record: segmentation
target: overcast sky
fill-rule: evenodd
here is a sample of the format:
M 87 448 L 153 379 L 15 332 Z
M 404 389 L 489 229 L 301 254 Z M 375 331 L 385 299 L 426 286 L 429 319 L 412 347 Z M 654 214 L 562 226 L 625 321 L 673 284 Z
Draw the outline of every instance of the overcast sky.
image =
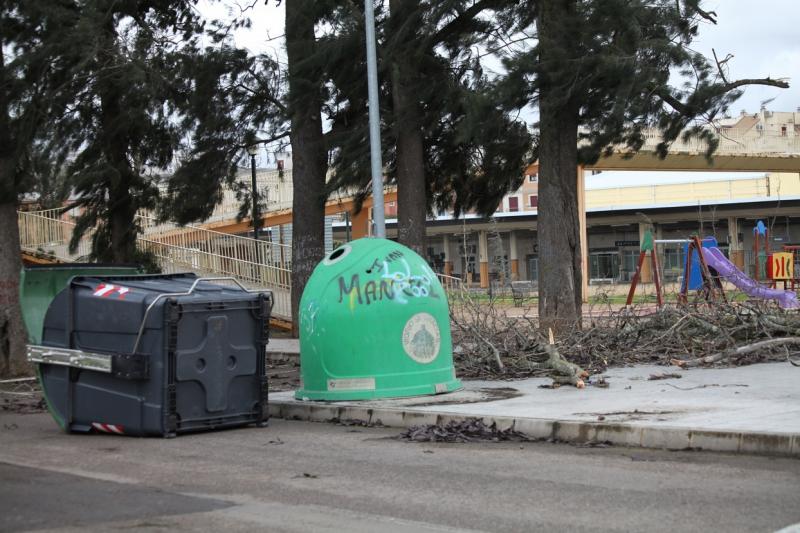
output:
M 721 58 L 730 53 L 734 56 L 730 63 L 730 78 L 754 78 L 758 77 L 789 78 L 792 88 L 784 90 L 774 88 L 753 86 L 746 89 L 741 99 L 734 104 L 732 111 L 736 115 L 741 108 L 753 113 L 758 110 L 762 101 L 775 98 L 767 107 L 776 111 L 791 111 L 800 106 L 800 0 L 706 0 L 702 5 L 708 10 L 716 11 L 718 18 L 718 25 L 704 24 L 694 44 L 694 48 L 710 57 L 712 47 Z M 253 52 L 276 51 L 283 53 L 284 11 L 283 3 L 276 7 L 276 0 L 270 0 L 266 6 L 263 0 L 256 0 L 253 9 L 246 12 L 251 14 L 252 29 L 239 31 L 236 36 L 237 43 Z M 224 17 L 227 9 L 236 14 L 240 11 L 234 0 L 227 0 L 212 7 L 203 7 L 202 12 Z M 237 0 L 243 5 L 249 5 L 251 0 Z
M 789 78 L 790 89 L 755 86 L 748 87 L 743 95 L 731 108 L 730 113 L 735 116 L 742 109 L 752 113 L 757 112 L 762 102 L 772 99 L 767 105 L 768 109 L 776 111 L 792 111 L 800 107 L 800 0 L 706 0 L 702 5 L 706 10 L 715 11 L 718 17 L 718 25 L 704 24 L 692 47 L 710 57 L 713 47 L 721 59 L 730 53 L 734 56 L 729 62 L 729 79 L 756 78 Z M 254 53 L 271 52 L 283 57 L 284 7 L 271 0 L 264 6 L 264 0 L 224 0 L 210 7 L 206 4 L 201 6 L 202 12 L 208 16 L 224 17 L 241 12 L 238 4 L 247 5 L 254 1 L 255 5 L 247 11 L 252 21 L 251 29 L 237 31 L 236 43 Z M 695 172 L 693 179 L 702 178 Z

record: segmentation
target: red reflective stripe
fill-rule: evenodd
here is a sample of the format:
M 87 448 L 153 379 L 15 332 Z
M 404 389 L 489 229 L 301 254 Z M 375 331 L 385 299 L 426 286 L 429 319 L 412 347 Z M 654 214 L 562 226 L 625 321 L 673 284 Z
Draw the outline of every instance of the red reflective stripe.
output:
M 103 283 L 97 288 L 94 293 L 95 296 L 105 297 L 114 291 L 117 288 L 112 284 L 107 284 Z
M 124 429 L 121 425 L 105 424 L 96 422 L 91 424 L 93 428 L 99 431 L 106 433 L 112 433 L 122 435 L 124 434 Z

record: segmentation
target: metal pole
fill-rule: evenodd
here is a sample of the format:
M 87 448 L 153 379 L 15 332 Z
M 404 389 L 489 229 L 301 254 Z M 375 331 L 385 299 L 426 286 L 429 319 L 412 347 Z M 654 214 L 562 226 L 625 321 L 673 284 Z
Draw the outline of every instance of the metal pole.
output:
M 256 173 L 256 168 L 255 153 L 251 153 L 251 170 L 252 192 L 252 220 L 254 232 L 255 260 L 255 271 L 254 278 L 258 283 L 261 279 L 261 273 L 260 268 L 261 260 L 260 253 L 259 232 L 260 222 L 258 206 L 258 197 Z
M 258 196 L 256 174 L 256 164 L 255 155 L 251 155 L 251 167 L 252 189 L 252 220 L 255 240 L 259 240 L 259 231 L 260 221 L 258 215 Z
M 365 0 L 365 11 L 368 77 L 369 115 L 370 142 L 371 154 L 371 173 L 372 179 L 374 236 L 381 238 L 386 238 L 385 226 L 381 153 L 380 127 L 378 87 L 375 28 L 373 0 Z

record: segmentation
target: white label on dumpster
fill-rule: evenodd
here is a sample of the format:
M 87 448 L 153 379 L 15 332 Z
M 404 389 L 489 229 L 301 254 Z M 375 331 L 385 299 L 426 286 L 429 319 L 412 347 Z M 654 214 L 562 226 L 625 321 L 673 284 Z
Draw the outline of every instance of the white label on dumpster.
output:
M 433 362 L 439 354 L 441 343 L 441 337 L 438 325 L 435 319 L 431 314 L 425 312 L 421 312 L 412 316 L 407 322 L 404 328 L 402 336 L 402 341 L 403 347 L 408 356 L 418 363 L 425 364 Z
M 329 379 L 327 385 L 328 391 L 347 390 L 375 390 L 375 378 L 351 378 L 349 379 Z

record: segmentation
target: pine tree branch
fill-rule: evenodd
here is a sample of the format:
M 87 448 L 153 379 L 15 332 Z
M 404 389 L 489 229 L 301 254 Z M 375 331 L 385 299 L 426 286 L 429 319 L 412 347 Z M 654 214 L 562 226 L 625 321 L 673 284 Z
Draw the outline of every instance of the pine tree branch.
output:
M 744 85 L 762 85 L 776 87 L 785 89 L 790 87 L 788 82 L 781 79 L 761 78 L 763 79 L 744 79 L 731 82 L 722 87 L 724 92 L 730 91 Z
M 724 94 L 742 86 L 753 85 L 761 85 L 782 88 L 789 88 L 789 84 L 785 81 L 780 79 L 763 78 L 761 79 L 743 79 L 719 85 L 715 92 L 717 94 Z M 685 116 L 692 116 L 696 114 L 692 107 L 683 102 L 669 93 L 666 87 L 659 87 L 653 93 L 675 110 Z
M 268 93 L 264 93 L 263 97 L 266 101 L 274 105 L 284 114 L 288 114 L 288 109 L 279 99 Z M 248 68 L 247 72 L 251 74 L 256 80 L 260 80 L 259 74 L 252 68 Z
M 712 52 L 719 74 L 721 78 L 724 83 L 729 83 L 724 72 L 723 67 L 734 55 L 729 54 L 722 60 L 719 59 L 714 48 L 712 48 Z
M 239 147 L 243 149 L 257 144 L 262 144 L 267 145 L 278 140 L 285 138 L 290 136 L 292 130 L 287 130 L 287 131 L 277 134 L 265 139 L 256 139 L 249 143 L 245 145 Z
M 470 23 L 484 10 L 502 6 L 503 2 L 499 0 L 479 0 L 435 33 L 431 38 L 429 42 L 433 46 L 439 45 L 453 35 L 465 30 Z

